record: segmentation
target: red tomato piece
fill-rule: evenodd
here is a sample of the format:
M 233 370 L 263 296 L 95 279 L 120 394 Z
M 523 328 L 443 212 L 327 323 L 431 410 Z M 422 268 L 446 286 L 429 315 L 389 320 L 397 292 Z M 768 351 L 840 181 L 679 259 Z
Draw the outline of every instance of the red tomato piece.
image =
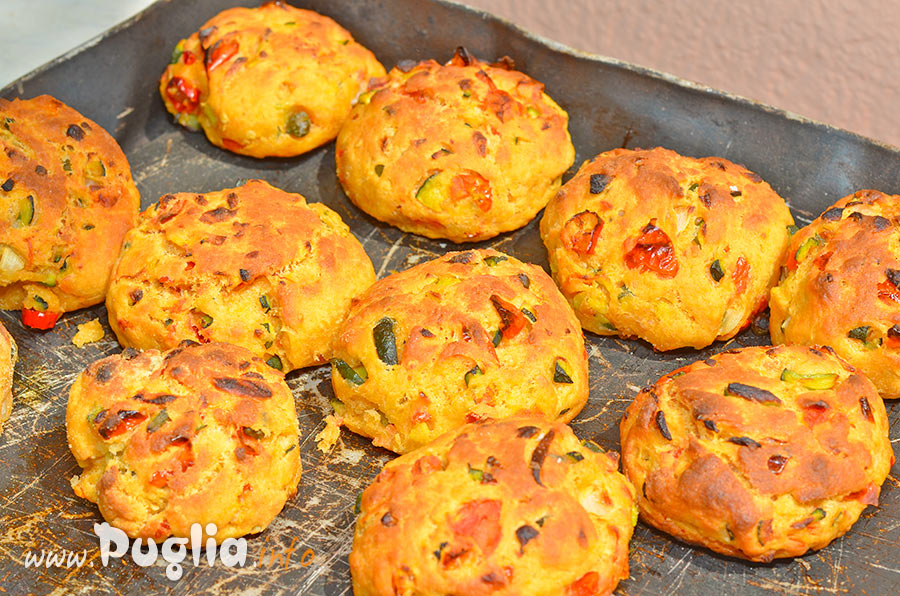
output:
M 34 329 L 43 330 L 53 329 L 61 313 L 22 308 L 22 318 L 23 324 Z
M 501 319 L 501 323 L 500 330 L 504 339 L 511 339 L 520 333 L 526 326 L 527 320 L 524 314 L 513 305 L 496 295 L 492 295 L 490 299 L 495 309 L 498 313 Z
M 643 272 L 652 271 L 665 278 L 671 278 L 677 274 L 679 266 L 674 253 L 674 248 L 670 239 L 662 230 L 655 225 L 655 219 L 649 222 L 642 230 L 639 238 L 626 240 L 625 245 L 626 250 L 625 263 L 631 269 L 639 268 Z
M 469 171 L 465 173 L 457 175 L 452 179 L 450 186 L 450 198 L 455 202 L 466 199 L 471 199 L 481 211 L 486 212 L 492 207 L 492 192 L 490 182 L 477 172 Z
M 216 68 L 229 60 L 237 54 L 239 47 L 237 40 L 227 40 L 229 41 L 219 40 L 212 48 L 207 56 L 206 63 L 207 71 L 211 72 Z
M 591 571 L 569 586 L 566 591 L 566 596 L 595 596 L 599 595 L 599 575 L 596 571 Z
M 603 228 L 603 222 L 596 213 L 587 210 L 577 214 L 567 221 L 562 234 L 564 243 L 575 252 L 584 255 L 589 254 L 593 254 L 598 239 Z
M 494 551 L 500 540 L 501 536 L 500 518 L 501 502 L 497 500 L 478 500 L 468 502 L 460 509 L 458 519 L 451 524 L 451 529 L 457 536 L 471 538 L 486 557 Z
M 166 86 L 166 95 L 169 99 L 177 112 L 193 113 L 198 109 L 199 103 L 199 90 L 189 82 L 181 77 L 173 77 Z
M 749 276 L 750 269 L 750 265 L 743 256 L 742 256 L 737 259 L 735 269 L 732 276 L 735 286 L 735 290 L 738 295 L 744 292 L 746 288 Z

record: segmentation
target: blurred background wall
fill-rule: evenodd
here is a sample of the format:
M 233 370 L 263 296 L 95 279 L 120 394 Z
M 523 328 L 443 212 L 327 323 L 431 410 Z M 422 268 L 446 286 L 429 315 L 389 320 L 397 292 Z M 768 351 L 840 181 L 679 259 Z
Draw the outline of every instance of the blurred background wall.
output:
M 646 66 L 760 101 L 900 146 L 900 0 L 461 0 L 466 4 L 497 14 L 529 30 L 575 48 Z M 92 37 L 150 4 L 153 0 L 0 0 L 0 19 L 7 26 L 0 40 L 0 86 Z M 292 0 L 299 7 L 304 0 Z
M 465 4 L 494 13 L 533 32 L 579 49 L 646 66 L 772 105 L 900 146 L 900 0 L 461 0 Z

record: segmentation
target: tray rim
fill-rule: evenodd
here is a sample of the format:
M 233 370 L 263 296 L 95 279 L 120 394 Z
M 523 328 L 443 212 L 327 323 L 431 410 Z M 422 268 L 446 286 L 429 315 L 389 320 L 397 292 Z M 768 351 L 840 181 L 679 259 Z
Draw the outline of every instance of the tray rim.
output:
M 448 6 L 467 12 L 472 16 L 497 23 L 529 41 L 540 44 L 555 52 L 576 58 L 616 67 L 675 86 L 713 96 L 776 116 L 849 136 L 852 139 L 863 142 L 900 155 L 900 146 L 852 131 L 782 108 L 646 66 L 640 65 L 605 55 L 577 49 L 532 31 L 509 20 L 483 9 L 470 6 L 457 0 L 426 0 L 435 4 Z M 8 95 L 14 89 L 19 97 L 24 94 L 23 85 L 35 77 L 99 44 L 108 38 L 130 27 L 144 17 L 146 13 L 156 10 L 162 5 L 175 3 L 179 0 L 156 0 L 137 13 L 3 86 L 0 90 L 0 96 Z

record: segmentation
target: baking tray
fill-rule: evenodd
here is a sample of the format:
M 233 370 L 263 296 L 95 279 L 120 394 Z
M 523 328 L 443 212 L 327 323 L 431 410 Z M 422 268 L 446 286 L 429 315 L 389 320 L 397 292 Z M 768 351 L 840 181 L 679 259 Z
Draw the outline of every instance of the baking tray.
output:
M 64 423 L 68 388 L 79 371 L 90 362 L 120 350 L 108 329 L 105 340 L 79 349 L 69 343 L 77 324 L 98 317 L 106 324 L 105 309 L 101 306 L 66 315 L 51 333 L 24 330 L 15 311 L 0 315 L 20 346 L 13 413 L 0 440 L 0 593 L 287 593 L 331 596 L 351 593 L 347 559 L 354 529 L 354 499 L 392 455 L 345 431 L 342 444 L 326 456 L 317 451 L 312 437 L 322 428 L 331 392 L 327 366 L 288 374 L 299 412 L 304 473 L 298 493 L 264 533 L 250 538 L 247 568 L 193 567 L 188 556 L 179 582 L 166 580 L 163 561 L 146 569 L 122 558 L 103 568 L 92 524 L 102 521 L 95 505 L 74 496 L 68 481 L 79 470 L 67 447 Z M 900 194 L 900 150 L 740 98 L 606 58 L 582 54 L 538 38 L 485 13 L 437 0 L 297 0 L 293 3 L 337 18 L 389 68 L 402 59 L 448 59 L 459 44 L 485 59 L 513 56 L 519 68 L 545 83 L 549 92 L 569 113 L 577 163 L 610 148 L 662 145 L 692 156 L 718 155 L 743 164 L 762 175 L 788 201 L 799 224 L 807 223 L 833 201 L 862 187 Z M 256 177 L 324 203 L 340 213 L 367 250 L 380 277 L 456 248 L 452 245 L 407 234 L 373 220 L 351 205 L 340 189 L 335 173 L 333 143 L 300 158 L 256 160 L 227 153 L 172 123 L 155 88 L 175 43 L 225 7 L 258 3 L 227 0 L 167 0 L 157 4 L 81 48 L 35 71 L 0 91 L 5 98 L 51 93 L 96 121 L 116 136 L 128 157 L 145 207 L 167 192 L 211 192 Z M 900 463 L 883 486 L 880 509 L 868 509 L 849 534 L 817 553 L 769 564 L 750 564 L 685 545 L 639 523 L 631 544 L 631 578 L 619 584 L 618 594 L 900 594 Z M 617 451 L 619 417 L 640 388 L 670 370 L 726 348 L 765 343 L 748 331 L 726 344 L 720 342 L 707 349 L 654 353 L 646 343 L 588 335 L 591 388 L 589 404 L 572 423 L 576 433 Z M 483 244 L 548 267 L 535 222 Z M 24 554 L 42 550 L 87 552 L 88 562 L 79 568 L 25 568 Z M 295 553 L 287 566 L 258 556 L 261 548 L 278 552 L 294 543 Z M 892 441 L 900 442 L 900 407 L 888 403 Z

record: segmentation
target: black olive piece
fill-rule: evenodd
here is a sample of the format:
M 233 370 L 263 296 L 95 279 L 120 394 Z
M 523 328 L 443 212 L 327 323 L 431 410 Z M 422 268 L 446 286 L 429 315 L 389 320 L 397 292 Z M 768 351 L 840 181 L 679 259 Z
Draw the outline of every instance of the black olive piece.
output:
M 530 467 L 534 478 L 538 485 L 544 486 L 541 480 L 541 469 L 554 437 L 556 433 L 551 429 L 542 437 L 532 454 L 530 462 Z
M 249 271 L 245 269 L 239 269 L 239 274 L 242 281 L 245 282 L 249 281 L 251 277 L 251 275 Z
M 672 440 L 672 436 L 667 425 L 664 412 L 662 410 L 658 410 L 656 414 L 655 419 L 657 426 L 660 432 L 665 439 L 670 441 Z
M 397 351 L 396 340 L 394 333 L 394 322 L 392 318 L 384 317 L 377 323 L 373 329 L 373 338 L 378 356 L 381 361 L 388 365 L 397 365 L 399 362 Z
M 710 275 L 717 283 L 723 278 L 725 274 L 723 269 L 719 260 L 713 261 L 709 268 Z
M 536 426 L 522 426 L 517 431 L 517 438 L 529 438 L 535 435 L 539 430 Z
M 727 439 L 730 442 L 742 446 L 749 447 L 755 449 L 761 447 L 759 443 L 749 437 L 745 437 L 731 437 Z
M 83 140 L 84 136 L 84 132 L 82 128 L 77 125 L 73 124 L 67 128 L 66 135 L 72 138 L 77 141 Z
M 520 554 L 523 550 L 525 545 L 530 541 L 538 537 L 539 535 L 539 531 L 530 525 L 522 525 L 516 531 L 516 537 L 520 545 Z
M 751 330 L 754 335 L 761 336 L 769 336 L 769 314 L 767 310 L 755 317 L 751 323 Z
M 5 192 L 9 192 L 13 190 L 15 183 L 15 182 L 12 178 L 8 178 L 0 187 Z
M 461 58 L 465 66 L 469 66 L 473 62 L 473 58 L 467 49 L 463 46 L 457 46 L 455 54 L 460 58 Z
M 891 284 L 900 289 L 900 270 L 888 268 L 885 272 L 886 277 Z
M 852 329 L 848 332 L 848 338 L 854 339 L 865 342 L 868 336 L 870 328 L 869 326 L 861 326 L 856 328 Z
M 725 390 L 725 395 L 730 395 L 761 403 L 774 403 L 778 404 L 782 403 L 779 398 L 769 391 L 759 388 L 741 383 L 730 383 Z
M 590 174 L 590 194 L 601 194 L 612 180 L 612 177 L 604 174 Z
M 869 403 L 866 397 L 860 397 L 859 401 L 862 413 L 867 420 L 874 422 L 873 414 Z
M 829 221 L 836 221 L 842 219 L 843 208 L 836 207 L 832 207 L 824 212 L 821 216 L 822 219 Z
M 457 263 L 466 264 L 470 262 L 474 254 L 474 253 L 472 251 L 459 253 L 455 255 L 448 259 L 448 263 Z

